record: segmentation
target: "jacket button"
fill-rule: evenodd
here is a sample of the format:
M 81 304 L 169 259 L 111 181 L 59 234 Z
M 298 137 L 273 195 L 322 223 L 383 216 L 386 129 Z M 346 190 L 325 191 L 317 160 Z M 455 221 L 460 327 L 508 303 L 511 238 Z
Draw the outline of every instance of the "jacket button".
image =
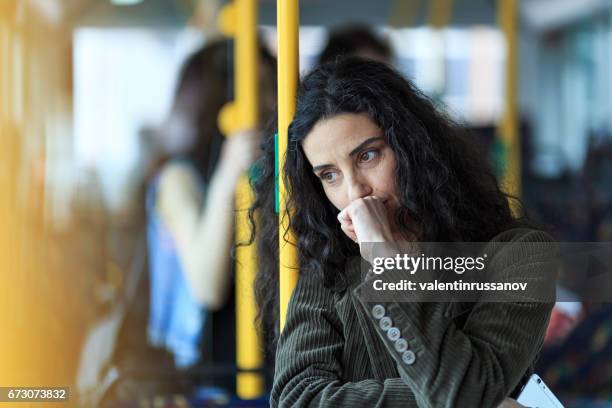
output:
M 379 325 L 382 330 L 385 331 L 389 330 L 392 326 L 392 320 L 387 316 L 382 318 L 381 318 L 379 322 Z
M 380 319 L 385 316 L 386 312 L 384 306 L 377 304 L 372 309 L 372 314 L 375 319 Z
M 401 334 L 400 330 L 396 327 L 391 327 L 387 332 L 387 336 L 389 340 L 394 341 L 398 340 L 401 336 Z
M 408 344 L 406 340 L 402 338 L 400 338 L 396 340 L 394 345 L 395 349 L 398 353 L 402 353 L 408 349 Z
M 410 365 L 411 365 L 415 362 L 416 358 L 416 356 L 414 352 L 410 350 L 406 350 L 408 351 L 404 351 L 402 355 L 402 360 L 405 364 Z

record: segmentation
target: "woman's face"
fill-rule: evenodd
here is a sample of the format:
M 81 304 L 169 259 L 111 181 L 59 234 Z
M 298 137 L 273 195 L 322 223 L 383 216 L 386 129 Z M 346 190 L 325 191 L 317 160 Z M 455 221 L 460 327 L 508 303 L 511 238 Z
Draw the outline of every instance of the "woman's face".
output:
M 340 211 L 354 200 L 368 196 L 376 196 L 383 200 L 388 211 L 390 226 L 394 230 L 393 215 L 399 204 L 395 180 L 396 161 L 394 152 L 386 142 L 382 130 L 365 114 L 341 114 L 318 122 L 307 136 L 302 143 L 303 150 L 312 167 L 314 174 L 319 178 L 328 199 Z

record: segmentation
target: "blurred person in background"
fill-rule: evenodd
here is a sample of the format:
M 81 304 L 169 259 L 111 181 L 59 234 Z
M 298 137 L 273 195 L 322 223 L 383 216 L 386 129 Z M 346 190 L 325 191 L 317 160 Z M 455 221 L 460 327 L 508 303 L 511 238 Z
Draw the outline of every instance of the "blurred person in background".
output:
M 318 59 L 318 65 L 330 62 L 340 57 L 354 56 L 371 59 L 391 65 L 393 56 L 392 50 L 387 39 L 378 34 L 367 25 L 356 23 L 352 23 L 334 29 L 330 32 L 327 43 L 320 55 Z
M 207 360 L 211 354 L 227 362 L 233 362 L 233 343 L 219 340 L 234 338 L 233 302 L 227 302 L 232 295 L 231 287 L 232 273 L 231 249 L 234 237 L 234 193 L 239 178 L 251 165 L 256 155 L 259 138 L 257 129 L 247 129 L 224 138 L 217 126 L 217 118 L 222 107 L 229 102 L 232 94 L 231 82 L 232 74 L 230 63 L 231 49 L 227 41 L 220 40 L 211 42 L 188 58 L 181 71 L 171 112 L 160 131 L 161 140 L 165 155 L 161 167 L 150 180 L 147 193 L 148 242 L 150 271 L 150 309 L 148 329 L 148 341 L 155 346 L 165 348 L 173 354 L 177 368 L 186 368 Z M 276 96 L 275 73 L 276 67 L 274 58 L 261 47 L 260 59 L 261 113 L 263 118 L 272 111 Z M 212 311 L 219 315 L 215 320 Z M 208 344 L 214 339 L 217 345 Z M 222 343 L 223 350 L 216 349 Z

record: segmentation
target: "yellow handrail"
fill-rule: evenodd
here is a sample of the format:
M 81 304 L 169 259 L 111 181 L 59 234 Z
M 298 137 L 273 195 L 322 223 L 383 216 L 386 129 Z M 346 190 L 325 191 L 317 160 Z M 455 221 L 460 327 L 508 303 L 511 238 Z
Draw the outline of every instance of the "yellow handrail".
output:
M 288 137 L 288 127 L 294 115 L 297 89 L 299 64 L 298 62 L 299 0 L 277 0 L 278 57 L 278 164 L 279 174 L 278 178 L 279 200 L 279 252 L 280 328 L 284 328 L 287 308 L 291 294 L 297 282 L 298 272 L 297 251 L 295 238 L 289 229 L 289 220 L 286 207 L 287 187 L 284 182 L 282 172 L 284 166 Z
M 504 113 L 499 126 L 499 131 L 504 148 L 506 160 L 502 183 L 506 192 L 518 197 L 521 193 L 521 170 L 520 141 L 518 128 L 517 107 L 517 87 L 518 83 L 517 62 L 517 36 L 518 32 L 517 19 L 517 0 L 498 0 L 497 4 L 498 12 L 498 23 L 504 34 L 507 46 Z
M 223 8 L 220 17 L 220 27 L 223 33 L 234 38 L 234 62 L 235 101 L 225 106 L 219 116 L 219 127 L 226 135 L 237 130 L 256 128 L 258 120 L 258 66 L 257 15 L 257 2 L 253 0 L 236 0 Z M 237 246 L 235 271 L 236 311 L 236 362 L 239 369 L 249 370 L 262 368 L 263 363 L 261 340 L 255 327 L 256 309 L 253 288 L 256 272 L 256 256 L 255 245 Z M 253 201 L 253 194 L 250 187 L 247 175 L 243 175 L 238 184 L 236 194 L 236 243 L 248 241 L 250 233 L 247 212 Z M 236 375 L 236 392 L 241 399 L 251 399 L 261 396 L 264 391 L 264 380 L 261 374 L 250 372 L 243 372 Z
M 450 23 L 453 13 L 454 0 L 431 0 L 429 9 L 428 20 L 428 24 L 435 28 L 440 29 L 446 27 Z

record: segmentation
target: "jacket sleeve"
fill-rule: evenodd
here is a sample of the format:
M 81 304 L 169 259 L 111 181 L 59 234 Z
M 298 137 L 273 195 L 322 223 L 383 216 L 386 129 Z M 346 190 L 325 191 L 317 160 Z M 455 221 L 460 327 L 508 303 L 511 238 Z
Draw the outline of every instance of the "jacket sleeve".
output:
M 357 382 L 342 382 L 341 377 L 343 369 L 340 362 L 344 346 L 344 340 L 340 324 L 333 307 L 333 294 L 314 279 L 301 275 L 288 307 L 286 323 L 279 340 L 277 350 L 275 376 L 271 396 L 271 406 L 276 407 L 403 407 L 416 407 L 414 396 L 404 381 L 400 377 L 381 380 L 370 379 Z
M 364 301 L 363 287 L 371 283 L 367 280 L 353 290 L 386 346 L 386 350 L 396 361 L 401 377 L 415 395 L 419 407 L 496 407 L 511 392 L 537 356 L 541 346 L 553 303 L 551 299 L 525 302 L 481 302 L 474 304 L 463 325 L 458 326 L 454 318 L 447 313 L 449 303 L 400 301 L 383 303 Z M 493 258 L 495 270 L 490 273 L 510 279 L 517 276 L 528 277 L 535 281 L 551 276 L 551 271 L 554 267 L 550 253 L 542 253 L 542 247 L 531 243 L 550 243 L 550 236 L 539 231 L 523 230 L 512 238 L 513 245 L 499 245 L 500 249 Z M 398 328 L 403 347 L 398 347 L 396 338 L 389 340 L 389 332 L 381 328 L 380 319 L 383 314 L 390 318 L 392 326 Z M 547 280 L 546 287 L 550 284 L 554 297 L 554 284 Z

